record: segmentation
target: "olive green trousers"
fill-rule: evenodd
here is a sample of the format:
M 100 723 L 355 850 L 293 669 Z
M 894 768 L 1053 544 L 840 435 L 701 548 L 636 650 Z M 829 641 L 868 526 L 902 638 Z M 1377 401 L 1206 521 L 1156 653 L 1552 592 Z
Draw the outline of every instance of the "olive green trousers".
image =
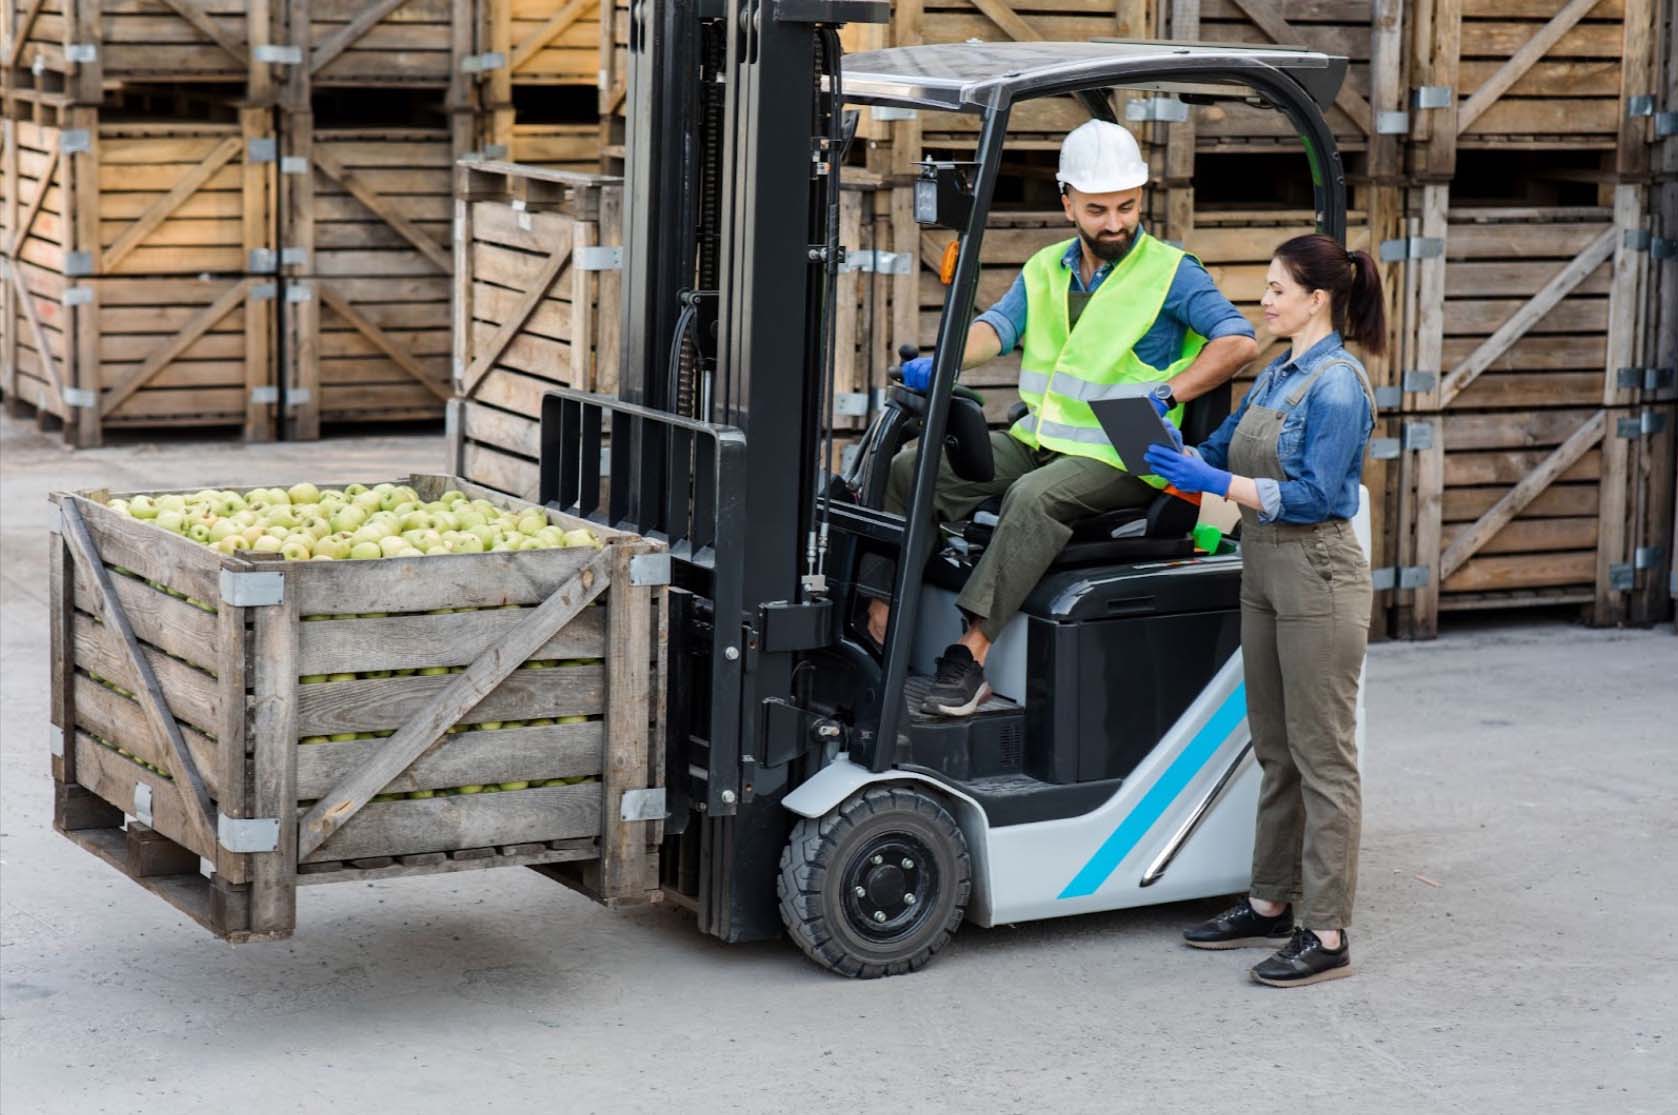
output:
M 1370 570 L 1349 523 L 1339 520 L 1309 525 L 1245 523 L 1242 536 L 1242 647 L 1249 722 L 1255 755 L 1262 771 L 1250 894 L 1263 900 L 1296 904 L 1296 922 L 1311 929 L 1337 929 L 1350 925 L 1356 883 L 1361 822 L 1361 788 L 1356 747 L 1356 708 L 1372 601 Z
M 946 456 L 941 453 L 933 509 L 939 521 L 965 519 L 986 499 L 1002 496 L 998 525 L 956 603 L 978 621 L 981 632 L 993 642 L 1054 561 L 1072 534 L 1069 524 L 1117 508 L 1146 506 L 1158 493 L 1146 483 L 1103 462 L 1029 447 L 1002 430 L 990 434 L 995 475 L 987 482 L 966 481 L 955 475 Z M 919 446 L 903 449 L 891 462 L 884 509 L 902 515 L 912 489 Z

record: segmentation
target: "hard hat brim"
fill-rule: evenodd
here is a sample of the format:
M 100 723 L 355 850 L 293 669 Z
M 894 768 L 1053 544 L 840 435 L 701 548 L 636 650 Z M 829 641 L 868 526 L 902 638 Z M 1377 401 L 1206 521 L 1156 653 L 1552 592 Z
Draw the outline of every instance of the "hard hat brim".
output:
M 1144 186 L 1150 181 L 1146 167 L 1142 167 L 1139 171 L 1126 174 L 1117 174 L 1096 178 L 1077 180 L 1057 174 L 1057 180 L 1061 185 L 1073 187 L 1084 193 L 1091 194 L 1101 194 L 1125 191 Z

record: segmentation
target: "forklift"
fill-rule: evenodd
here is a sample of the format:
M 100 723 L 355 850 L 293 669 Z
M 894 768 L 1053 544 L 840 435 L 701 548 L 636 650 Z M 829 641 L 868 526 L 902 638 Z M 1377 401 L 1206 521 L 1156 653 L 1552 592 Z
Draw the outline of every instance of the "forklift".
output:
M 954 597 L 990 534 L 983 509 L 965 524 L 933 521 L 937 452 L 921 453 L 906 515 L 882 510 L 890 457 L 911 439 L 942 448 L 959 475 L 988 479 L 992 462 L 979 398 L 955 383 L 974 304 L 985 232 L 1014 107 L 1035 97 L 1072 97 L 1095 118 L 1114 120 L 1113 91 L 1139 89 L 1193 103 L 1239 100 L 1283 112 L 1306 150 L 1319 230 L 1344 241 L 1347 205 L 1341 160 L 1323 116 L 1345 76 L 1346 59 L 1295 49 L 1156 43 L 977 43 L 907 47 L 843 56 L 839 26 L 890 18 L 884 0 L 634 0 L 631 11 L 619 398 L 557 388 L 541 404 L 541 501 L 555 509 L 666 541 L 672 557 L 661 885 L 668 900 L 693 910 L 702 931 L 733 943 L 789 936 L 820 966 L 866 979 L 920 969 L 966 920 L 985 926 L 1233 893 L 1248 885 L 1257 791 L 1239 658 L 1239 544 L 1198 555 L 1191 539 L 1199 508 L 1175 494 L 1075 525 L 1073 540 L 993 647 L 986 670 L 995 694 L 973 717 L 945 720 L 918 711 L 936 653 L 960 634 Z M 959 234 L 927 392 L 891 385 L 849 468 L 833 468 L 835 294 L 842 260 L 837 214 L 844 156 L 861 108 L 975 114 L 980 134 L 971 163 L 925 162 L 913 186 L 917 221 Z M 864 636 L 869 561 L 894 571 L 884 645 Z M 1228 387 L 1189 404 L 1183 434 L 1193 445 L 1229 413 Z

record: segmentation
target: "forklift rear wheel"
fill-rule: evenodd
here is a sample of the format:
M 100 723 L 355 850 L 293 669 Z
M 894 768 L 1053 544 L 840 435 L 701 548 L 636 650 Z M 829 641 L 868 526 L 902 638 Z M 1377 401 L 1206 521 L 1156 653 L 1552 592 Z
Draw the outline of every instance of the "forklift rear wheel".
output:
M 833 971 L 856 978 L 874 978 L 919 970 L 942 948 L 962 921 L 971 891 L 971 860 L 965 840 L 953 817 L 936 798 L 915 789 L 900 786 L 871 788 L 853 795 L 823 817 L 799 820 L 781 857 L 778 889 L 782 918 L 792 938 L 811 959 Z

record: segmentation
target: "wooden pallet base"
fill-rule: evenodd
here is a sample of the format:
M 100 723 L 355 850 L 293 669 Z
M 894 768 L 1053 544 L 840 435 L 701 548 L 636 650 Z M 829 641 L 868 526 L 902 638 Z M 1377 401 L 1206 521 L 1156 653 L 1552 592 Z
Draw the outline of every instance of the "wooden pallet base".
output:
M 598 859 L 600 852 L 597 838 L 569 840 L 387 857 L 385 861 L 339 861 L 299 865 L 298 885 L 303 886 L 334 882 L 381 879 L 433 874 L 444 874 L 498 867 L 551 865 L 579 860 Z

